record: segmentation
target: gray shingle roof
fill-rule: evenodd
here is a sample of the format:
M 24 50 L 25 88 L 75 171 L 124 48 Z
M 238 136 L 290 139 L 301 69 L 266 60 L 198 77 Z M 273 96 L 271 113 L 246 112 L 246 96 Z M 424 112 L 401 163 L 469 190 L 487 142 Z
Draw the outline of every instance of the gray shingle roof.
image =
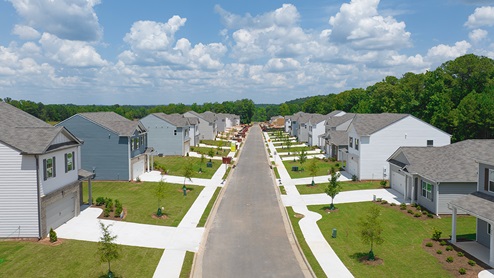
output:
M 379 114 L 356 114 L 354 119 L 352 123 L 355 128 L 357 133 L 362 136 L 370 135 L 398 121 L 411 115 L 407 114 L 383 113 Z
M 335 128 L 340 125 L 352 119 L 356 114 L 352 113 L 347 113 L 341 116 L 334 116 L 327 120 L 325 124 L 328 128 Z
M 479 139 L 477 140 L 467 140 L 440 147 L 401 147 L 389 158 L 392 159 L 400 152 L 404 154 L 409 164 L 405 166 L 405 170 L 411 173 L 417 174 L 437 182 L 477 182 L 477 177 L 478 165 L 477 161 L 493 157 L 494 155 L 494 139 L 487 139 L 483 140 Z
M 201 113 L 202 118 L 211 123 L 215 122 L 217 119 L 217 118 L 216 114 L 210 111 L 206 111 L 206 112 Z
M 152 114 L 159 118 L 164 120 L 177 127 L 184 127 L 190 125 L 191 125 L 191 121 L 194 121 L 198 118 L 188 118 L 180 114 L 170 114 L 158 113 L 154 113 Z
M 121 136 L 132 136 L 137 129 L 139 129 L 140 123 L 136 121 L 132 121 L 116 113 L 112 112 L 91 112 L 87 113 L 83 113 L 77 114 L 108 129 L 112 131 Z M 144 127 L 141 126 L 140 128 L 144 130 Z
M 330 140 L 328 141 L 338 146 L 344 146 L 348 145 L 348 134 L 346 131 L 342 131 L 330 130 L 323 135 L 324 138 Z
M 464 210 L 468 213 L 494 222 L 494 213 L 492 213 L 494 210 L 494 196 L 489 195 L 481 192 L 475 192 L 466 196 L 462 196 L 450 202 L 453 206 Z
M 317 124 L 326 120 L 331 116 L 318 114 L 313 114 L 309 119 L 310 124 L 313 125 Z
M 0 134 L 0 141 L 18 150 L 23 153 L 30 154 L 40 154 L 44 153 L 48 150 L 56 136 L 65 128 L 61 127 L 55 127 L 27 113 L 4 102 L 0 102 L 0 128 L 2 131 Z M 74 140 L 74 144 L 79 144 L 80 142 Z

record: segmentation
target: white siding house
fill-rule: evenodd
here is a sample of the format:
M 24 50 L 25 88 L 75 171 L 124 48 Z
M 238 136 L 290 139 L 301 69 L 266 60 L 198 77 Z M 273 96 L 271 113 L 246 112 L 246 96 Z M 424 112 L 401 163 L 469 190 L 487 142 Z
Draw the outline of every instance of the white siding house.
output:
M 401 146 L 442 146 L 450 144 L 450 135 L 443 131 L 409 114 L 401 114 L 383 113 L 381 114 L 357 114 L 351 123 L 348 128 L 348 154 L 346 162 L 346 169 L 351 175 L 355 175 L 359 180 L 368 180 L 389 179 L 389 164 L 386 160 Z
M 73 217 L 79 214 L 81 202 L 81 183 L 79 179 L 80 161 L 80 148 L 81 142 L 63 127 L 54 127 L 8 104 L 0 102 L 0 126 L 2 130 L 0 136 L 0 238 L 42 238 L 46 236 L 51 228 L 56 228 Z

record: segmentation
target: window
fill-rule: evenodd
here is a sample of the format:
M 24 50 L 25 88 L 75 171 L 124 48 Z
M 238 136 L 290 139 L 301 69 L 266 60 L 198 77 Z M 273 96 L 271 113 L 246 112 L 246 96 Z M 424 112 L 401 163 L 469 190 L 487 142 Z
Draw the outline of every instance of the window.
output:
M 427 146 L 429 147 L 433 146 L 433 140 L 427 140 Z
M 136 143 L 135 149 L 139 149 L 139 144 L 140 146 L 139 142 L 139 138 L 135 138 L 135 145 Z
M 489 169 L 488 186 L 488 191 L 493 192 L 494 192 L 494 171 L 493 169 Z
M 359 139 L 355 139 L 355 149 L 358 150 L 359 150 Z
M 44 180 L 47 180 L 48 178 L 52 178 L 56 176 L 56 163 L 55 157 L 51 157 L 43 160 L 44 176 Z
M 422 196 L 430 200 L 431 201 L 433 201 L 433 185 L 429 183 L 422 181 Z
M 65 153 L 65 173 L 66 173 L 75 169 L 75 157 L 74 152 L 68 152 L 70 153 Z
M 139 138 L 139 144 L 142 145 L 143 145 L 143 136 L 142 134 Z
M 487 232 L 490 236 L 491 232 L 491 224 L 487 223 Z
M 352 147 L 353 147 L 353 137 L 349 137 L 349 146 Z
M 135 150 L 134 149 L 134 138 L 131 138 L 130 147 L 131 147 L 131 151 Z

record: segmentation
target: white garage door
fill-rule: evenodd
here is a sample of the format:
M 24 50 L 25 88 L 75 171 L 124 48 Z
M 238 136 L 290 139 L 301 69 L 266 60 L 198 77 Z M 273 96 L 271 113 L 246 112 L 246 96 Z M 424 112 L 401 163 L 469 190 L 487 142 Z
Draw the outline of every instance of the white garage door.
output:
M 359 178 L 360 178 L 357 171 L 358 167 L 358 163 L 354 160 L 351 159 L 349 155 L 347 161 L 347 165 L 346 167 L 349 174 L 353 176 L 354 175 L 358 176 L 356 177 Z
M 184 148 L 185 156 L 189 151 L 190 153 L 190 140 L 186 142 L 185 141 Z
M 396 190 L 402 194 L 406 193 L 405 192 L 405 176 L 401 174 L 394 171 L 392 171 L 391 176 L 391 187 Z
M 132 178 L 135 180 L 141 175 L 144 173 L 145 163 L 144 164 L 145 160 L 143 159 L 136 162 L 132 165 Z
M 61 199 L 50 205 L 46 209 L 46 213 L 47 233 L 51 228 L 55 229 L 61 225 L 75 216 L 75 193 L 67 194 Z

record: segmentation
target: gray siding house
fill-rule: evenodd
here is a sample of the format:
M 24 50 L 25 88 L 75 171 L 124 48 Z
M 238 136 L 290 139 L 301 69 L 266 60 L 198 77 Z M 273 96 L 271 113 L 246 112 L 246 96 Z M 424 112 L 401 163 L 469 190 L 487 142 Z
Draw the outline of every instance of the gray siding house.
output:
M 184 156 L 190 151 L 191 141 L 191 135 L 194 136 L 195 129 L 190 127 L 199 120 L 196 118 L 188 118 L 179 114 L 172 114 L 168 115 L 163 113 L 154 113 L 145 117 L 140 120 L 146 129 L 147 131 L 148 144 L 153 147 L 156 153 L 163 155 L 179 155 Z
M 147 147 L 147 137 L 146 130 L 142 124 L 138 122 L 129 120 L 113 112 L 95 112 L 93 113 L 83 113 L 77 114 L 59 123 L 58 126 L 64 126 L 73 134 L 85 142 L 82 148 L 82 168 L 92 171 L 95 175 L 95 180 L 135 180 L 140 175 L 144 173 L 146 168 L 150 169 L 149 158 L 153 150 Z
M 478 158 L 477 162 L 478 168 L 477 191 L 473 193 L 451 201 L 450 205 L 453 211 L 452 216 L 452 224 L 451 241 L 455 244 L 461 245 L 457 241 L 457 235 L 456 231 L 457 223 L 457 211 L 465 211 L 469 214 L 477 218 L 476 233 L 476 242 L 487 249 L 487 257 L 479 258 L 494 268 L 494 265 L 494 183 L 494 148 L 491 148 Z
M 461 197 L 476 191 L 477 187 L 477 166 L 476 161 L 484 155 L 487 151 L 494 149 L 494 140 L 466 140 L 449 145 L 438 147 L 401 147 L 388 159 L 390 170 L 390 183 L 391 187 L 404 195 L 404 199 L 421 206 L 436 214 L 452 214 L 449 203 Z M 462 210 L 458 213 L 465 213 Z
M 214 113 L 208 111 L 200 114 L 194 111 L 189 111 L 183 114 L 185 117 L 194 118 L 198 119 L 199 122 L 198 127 L 199 136 L 199 140 L 214 140 L 218 132 L 217 127 L 216 117 Z
M 56 228 L 73 217 L 79 214 L 82 201 L 81 183 L 79 179 L 80 163 L 80 150 L 81 142 L 64 127 L 54 127 L 31 115 L 4 102 L 0 102 L 0 164 L 0 238 L 45 238 L 51 228 Z

